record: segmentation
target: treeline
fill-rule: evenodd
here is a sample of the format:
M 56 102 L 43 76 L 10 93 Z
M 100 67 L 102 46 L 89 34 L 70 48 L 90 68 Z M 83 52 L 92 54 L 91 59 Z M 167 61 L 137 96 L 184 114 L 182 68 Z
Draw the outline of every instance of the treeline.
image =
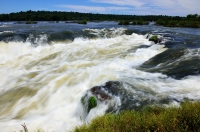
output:
M 187 17 L 183 17 L 175 16 L 176 17 L 168 16 L 159 16 L 159 19 L 155 20 L 156 24 L 155 22 L 156 25 L 160 25 L 168 27 L 185 27 L 196 28 L 200 28 L 200 16 L 197 14 L 191 14 L 187 15 Z M 146 21 L 142 19 L 142 17 L 135 19 L 132 21 L 127 20 L 123 20 L 119 21 L 118 25 L 145 25 L 149 24 L 149 21 L 148 20 Z
M 196 28 L 200 28 L 200 16 L 197 14 L 190 14 L 188 15 L 186 16 L 188 17 L 173 17 L 175 18 L 169 17 L 163 17 L 157 20 L 156 23 L 158 25 L 160 25 L 168 27 L 189 27 Z
M 0 21 L 69 21 L 78 20 L 97 21 L 118 21 L 122 20 L 127 21 L 135 21 L 139 20 L 148 21 L 157 21 L 158 19 L 169 18 L 174 18 L 170 16 L 156 15 L 147 15 L 143 16 L 139 15 L 130 15 L 104 14 L 83 13 L 75 12 L 70 12 L 52 11 L 34 11 L 28 10 L 30 11 L 22 12 L 24 11 L 14 13 L 6 14 L 0 14 Z
M 32 22 L 37 23 L 34 21 L 79 21 L 79 23 L 86 24 L 88 20 L 89 21 L 119 21 L 119 25 L 130 25 L 128 24 L 135 25 L 145 25 L 152 21 L 156 22 L 157 25 L 161 25 L 169 27 L 187 27 L 200 28 L 200 16 L 197 14 L 191 14 L 187 15 L 187 17 L 174 16 L 158 15 L 130 15 L 110 14 L 99 14 L 87 13 L 71 12 L 51 11 L 32 11 L 30 10 L 25 12 L 23 11 L 14 13 L 6 14 L 0 14 L 0 21 L 27 21 L 28 23 Z

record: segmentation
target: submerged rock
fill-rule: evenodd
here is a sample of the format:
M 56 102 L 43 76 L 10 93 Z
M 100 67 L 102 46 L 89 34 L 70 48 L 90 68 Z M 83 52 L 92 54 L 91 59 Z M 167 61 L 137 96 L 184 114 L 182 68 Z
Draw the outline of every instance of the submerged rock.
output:
M 112 99 L 112 96 L 110 94 L 110 88 L 111 90 L 114 86 L 115 85 L 119 85 L 118 82 L 106 82 L 108 83 L 104 83 L 106 84 L 102 86 L 97 86 L 93 87 L 89 90 L 86 93 L 81 99 L 81 102 L 86 112 L 89 113 L 91 109 L 95 108 L 98 104 L 99 101 L 99 103 L 102 102 L 107 101 Z
M 120 82 L 116 81 L 109 81 L 104 84 L 105 85 L 100 86 L 96 86 L 91 88 L 90 91 L 93 95 L 97 97 L 97 99 L 101 101 L 101 102 L 103 101 L 110 100 L 112 99 L 112 95 L 118 95 L 119 90 L 122 84 Z
M 81 100 L 83 107 L 84 110 L 87 116 L 91 109 L 96 108 L 101 104 L 107 105 L 107 107 L 106 112 L 110 112 L 117 113 L 124 110 L 128 110 L 132 109 L 136 110 L 140 110 L 144 107 L 148 105 L 153 105 L 168 104 L 171 102 L 176 101 L 172 98 L 167 96 L 164 96 L 160 97 L 156 92 L 151 90 L 151 88 L 135 85 L 135 83 L 130 80 L 125 81 L 109 81 L 104 84 L 99 86 L 95 86 L 90 89 L 86 91 L 85 95 L 83 96 Z
M 112 99 L 110 98 L 112 97 L 108 95 L 108 92 L 107 94 L 104 88 L 103 90 L 103 88 L 99 86 L 96 86 L 90 89 L 90 90 L 92 94 L 96 96 L 98 100 L 103 101 Z

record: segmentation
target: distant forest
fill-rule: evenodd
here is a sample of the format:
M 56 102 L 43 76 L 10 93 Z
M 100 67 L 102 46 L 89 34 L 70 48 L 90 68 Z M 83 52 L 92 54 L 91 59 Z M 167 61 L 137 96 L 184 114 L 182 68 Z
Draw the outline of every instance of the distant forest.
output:
M 98 14 L 88 13 L 70 12 L 51 11 L 34 11 L 28 10 L 30 11 L 22 12 L 24 11 L 14 13 L 6 14 L 0 14 L 0 21 L 64 21 L 79 20 L 83 20 L 92 21 L 96 20 L 101 21 L 113 21 L 126 20 L 131 21 L 141 19 L 145 21 L 156 21 L 159 19 L 167 18 L 168 19 L 178 20 L 182 18 L 182 17 L 177 16 L 173 17 L 171 16 L 153 15 L 143 15 L 145 16 L 137 15 L 131 15 L 105 14 Z
M 152 21 L 156 22 L 157 25 L 161 25 L 169 27 L 187 27 L 200 28 L 200 16 L 197 14 L 191 14 L 187 15 L 187 17 L 176 16 L 156 15 L 130 15 L 110 14 L 99 14 L 87 13 L 71 12 L 51 11 L 32 11 L 30 10 L 25 12 L 23 11 L 14 13 L 6 14 L 0 14 L 0 21 L 120 21 L 119 24 L 123 25 L 127 25 L 131 24 L 134 25 L 138 24 L 140 25 L 147 24 L 147 22 L 152 22 Z

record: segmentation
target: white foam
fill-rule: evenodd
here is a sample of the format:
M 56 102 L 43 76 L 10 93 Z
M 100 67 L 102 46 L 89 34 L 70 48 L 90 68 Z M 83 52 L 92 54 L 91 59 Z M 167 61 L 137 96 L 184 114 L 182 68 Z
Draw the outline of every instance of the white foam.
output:
M 2 31 L 4 32 L 0 32 L 0 34 L 11 34 L 15 32 L 13 31 Z
M 0 27 L 10 27 L 7 25 L 1 25 Z
M 7 61 L 15 59 L 21 56 L 24 56 L 29 54 L 31 55 L 36 52 L 40 52 L 44 47 L 45 46 L 40 46 L 36 48 L 32 47 L 30 42 L 10 42 L 6 43 L 2 41 L 0 41 L 0 64 L 7 62 Z
M 91 34 L 93 34 L 99 37 L 107 38 L 111 38 L 119 36 L 124 34 L 127 29 L 123 28 L 115 28 L 105 29 L 107 28 L 99 29 L 95 29 L 85 28 L 87 29 L 83 29 L 83 31 L 87 31 Z

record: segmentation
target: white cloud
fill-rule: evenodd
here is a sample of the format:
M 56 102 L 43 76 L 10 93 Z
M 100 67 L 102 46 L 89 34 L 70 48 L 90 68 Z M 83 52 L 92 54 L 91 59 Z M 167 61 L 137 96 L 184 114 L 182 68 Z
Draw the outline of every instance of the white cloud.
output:
M 200 14 L 200 7 L 199 9 L 200 4 L 200 0 L 178 0 L 178 2 L 182 8 L 191 12 L 195 13 L 195 12 Z
M 165 15 L 184 15 L 197 13 L 200 14 L 200 10 L 199 6 L 200 4 L 200 0 L 150 0 L 110 0 L 89 0 L 94 3 L 99 3 L 110 4 L 120 6 L 127 6 L 133 9 L 129 10 L 126 10 L 127 13 L 134 14 L 142 14 L 146 13 L 146 15 L 150 14 Z
M 124 10 L 130 10 L 132 8 L 126 7 L 107 7 L 105 8 L 109 11 L 116 10 L 126 11 Z
M 109 7 L 103 7 L 97 6 L 99 7 L 95 6 L 87 6 L 71 5 L 57 5 L 57 7 L 67 8 L 66 9 L 68 10 L 82 12 L 94 12 L 92 13 L 96 12 L 101 13 L 105 13 L 109 12 L 111 13 L 113 11 L 120 11 L 118 10 L 122 11 L 126 10 L 130 10 L 130 8 L 126 7 L 113 7 L 115 6 L 111 7 L 113 6 Z
M 72 5 L 56 5 L 59 7 L 66 8 L 68 10 L 72 10 L 82 12 L 105 12 L 106 9 L 103 7 L 98 7 L 90 6 L 86 6 Z
M 57 7 L 60 7 L 67 11 L 87 12 L 97 13 L 116 14 L 124 14 L 143 15 L 168 15 L 177 16 L 177 15 L 181 16 L 185 16 L 188 14 L 192 14 L 196 13 L 200 14 L 200 10 L 199 6 L 200 4 L 200 0 L 151 0 L 102 0 L 89 0 L 90 4 L 93 3 L 93 5 L 98 5 L 98 3 L 102 5 L 100 6 L 95 6 L 89 5 L 91 6 L 79 5 L 57 5 Z
M 200 0 L 161 0 L 163 1 L 159 0 L 152 0 L 150 4 L 150 6 L 154 6 L 158 8 L 159 10 L 157 11 L 160 11 L 163 15 L 163 13 L 167 15 L 186 15 L 192 13 L 199 13 L 200 15 L 200 10 L 199 6 L 200 4 Z
M 90 0 L 91 2 L 98 3 L 103 3 L 115 5 L 123 5 L 124 6 L 125 5 L 137 7 L 140 7 L 146 3 L 142 2 L 140 1 L 142 0 Z

